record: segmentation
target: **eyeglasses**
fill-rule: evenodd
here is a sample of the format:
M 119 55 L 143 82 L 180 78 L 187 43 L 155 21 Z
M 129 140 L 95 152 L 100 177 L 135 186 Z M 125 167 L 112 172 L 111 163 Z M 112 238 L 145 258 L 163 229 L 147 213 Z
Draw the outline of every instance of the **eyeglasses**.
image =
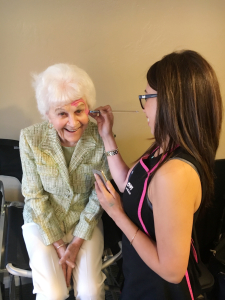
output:
M 143 110 L 145 105 L 145 104 L 148 98 L 153 98 L 157 97 L 157 94 L 147 94 L 145 95 L 139 95 L 140 104 L 142 108 Z

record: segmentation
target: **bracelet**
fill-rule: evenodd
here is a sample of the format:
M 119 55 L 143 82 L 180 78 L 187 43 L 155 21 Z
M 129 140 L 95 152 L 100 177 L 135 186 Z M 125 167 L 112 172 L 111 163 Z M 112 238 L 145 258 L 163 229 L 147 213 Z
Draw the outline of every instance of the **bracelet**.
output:
M 137 230 L 134 235 L 130 242 L 130 244 L 131 246 L 139 230 L 139 228 L 137 228 Z
M 118 147 L 117 149 L 105 152 L 106 156 L 113 156 L 119 153 Z
M 64 243 L 60 245 L 55 248 L 58 249 L 66 244 Z

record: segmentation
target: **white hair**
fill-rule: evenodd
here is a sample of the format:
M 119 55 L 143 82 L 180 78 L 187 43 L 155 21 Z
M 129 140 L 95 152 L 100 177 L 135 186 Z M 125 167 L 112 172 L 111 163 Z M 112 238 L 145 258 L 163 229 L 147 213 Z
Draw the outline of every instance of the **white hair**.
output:
M 35 90 L 37 105 L 40 112 L 43 117 L 46 118 L 46 114 L 52 106 L 63 106 L 81 98 L 85 100 L 89 108 L 93 108 L 95 104 L 96 100 L 96 94 L 94 85 L 91 79 L 87 73 L 83 70 L 74 65 L 60 63 L 49 67 L 43 72 L 39 74 L 33 74 L 33 86 Z

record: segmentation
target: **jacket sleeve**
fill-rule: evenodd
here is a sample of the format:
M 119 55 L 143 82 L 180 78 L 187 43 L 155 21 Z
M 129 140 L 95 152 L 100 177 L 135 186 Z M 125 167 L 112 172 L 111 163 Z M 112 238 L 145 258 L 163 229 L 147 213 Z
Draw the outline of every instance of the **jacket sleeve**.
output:
M 89 200 L 85 208 L 81 213 L 79 222 L 75 228 L 73 235 L 82 238 L 86 240 L 90 240 L 94 229 L 102 215 L 103 209 L 102 209 L 97 196 L 94 185 L 93 184 L 91 192 L 89 196 Z M 104 172 L 107 178 L 107 179 L 111 180 L 111 176 L 108 165 L 106 157 L 104 153 L 101 160 L 102 161 L 101 166 L 101 168 Z
M 61 229 L 57 219 L 51 206 L 48 193 L 44 191 L 42 183 L 39 175 L 37 171 L 37 166 L 32 149 L 28 142 L 25 134 L 22 129 L 20 137 L 20 153 L 23 172 L 22 185 L 22 192 L 25 199 L 24 218 L 26 223 L 30 222 L 34 222 L 39 225 L 39 228 L 45 245 L 49 245 L 63 237 L 63 233 Z

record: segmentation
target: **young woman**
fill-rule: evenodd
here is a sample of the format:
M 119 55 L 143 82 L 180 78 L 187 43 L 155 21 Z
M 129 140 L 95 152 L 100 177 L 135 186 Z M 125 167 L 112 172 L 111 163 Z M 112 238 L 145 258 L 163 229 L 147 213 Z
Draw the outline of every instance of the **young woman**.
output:
M 197 261 L 194 243 L 194 229 L 196 220 L 199 214 L 210 201 L 213 191 L 213 168 L 216 151 L 219 143 L 222 115 L 222 102 L 217 78 L 212 68 L 204 58 L 194 51 L 184 51 L 169 54 L 151 66 L 147 74 L 147 85 L 144 95 L 139 96 L 140 101 L 155 141 L 136 164 L 130 170 L 126 165 L 120 155 L 112 133 L 113 117 L 110 106 L 101 107 L 99 116 L 92 115 L 97 120 L 99 132 L 103 140 L 111 173 L 120 190 L 123 194 L 123 202 L 108 181 L 108 192 L 104 187 L 96 175 L 96 189 L 99 200 L 102 206 L 124 233 L 123 238 L 123 266 L 125 281 L 121 299 L 126 300 L 172 299 L 183 300 L 193 300 L 201 293 L 198 278 L 196 265 Z

